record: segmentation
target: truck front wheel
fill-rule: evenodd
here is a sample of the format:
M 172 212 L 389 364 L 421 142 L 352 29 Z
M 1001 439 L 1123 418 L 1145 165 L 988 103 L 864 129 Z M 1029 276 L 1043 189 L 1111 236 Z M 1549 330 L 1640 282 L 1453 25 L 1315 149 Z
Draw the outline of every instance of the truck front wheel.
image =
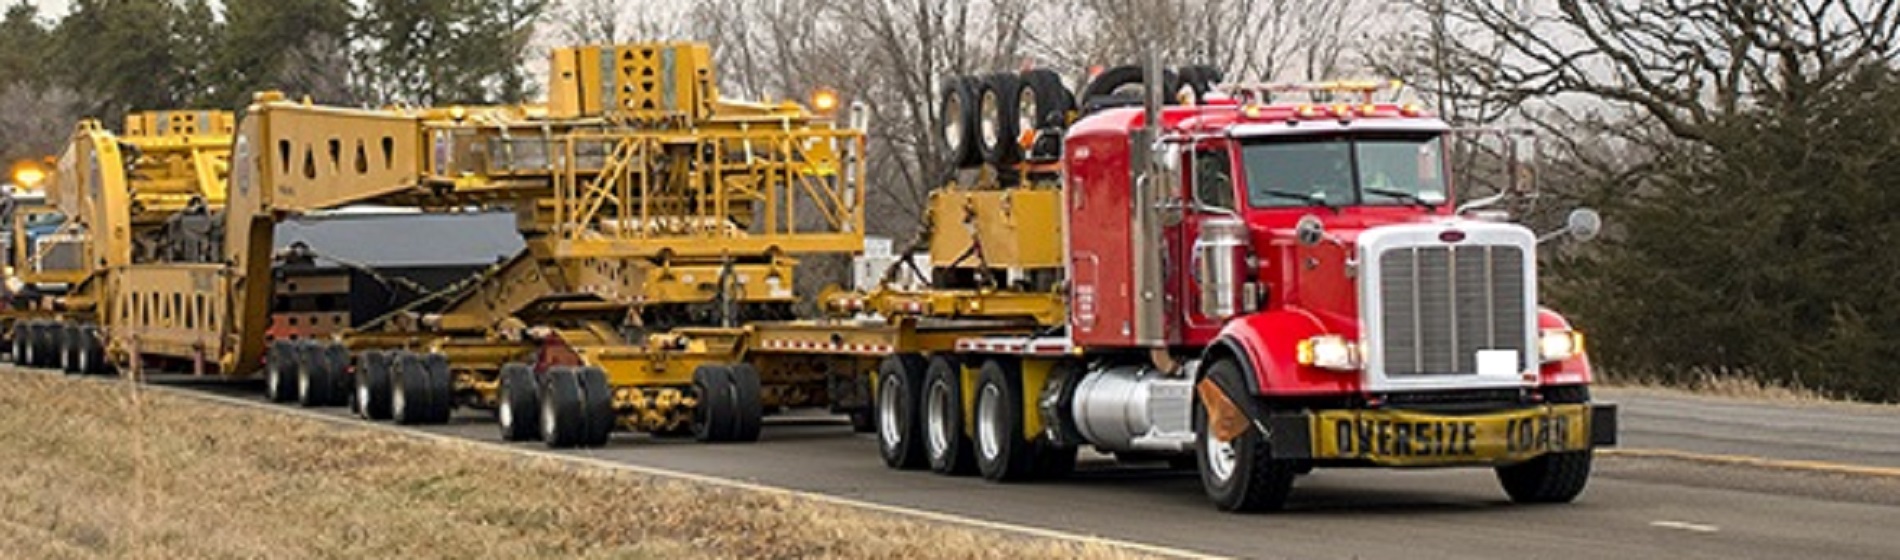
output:
M 1257 429 L 1249 429 L 1231 441 L 1223 442 L 1214 437 L 1206 404 L 1197 398 L 1194 404 L 1194 421 L 1199 474 L 1207 495 L 1222 511 L 1249 512 L 1276 510 L 1283 507 L 1291 491 L 1296 474 L 1296 466 L 1293 461 L 1274 458 L 1271 447 Z M 1241 383 L 1239 366 L 1230 361 L 1220 361 L 1211 366 L 1208 375 L 1228 383 Z
M 1498 479 L 1509 497 L 1516 503 L 1567 503 L 1573 501 L 1584 489 L 1590 475 L 1593 459 L 1593 450 L 1576 451 L 1546 454 L 1522 463 L 1497 468 Z

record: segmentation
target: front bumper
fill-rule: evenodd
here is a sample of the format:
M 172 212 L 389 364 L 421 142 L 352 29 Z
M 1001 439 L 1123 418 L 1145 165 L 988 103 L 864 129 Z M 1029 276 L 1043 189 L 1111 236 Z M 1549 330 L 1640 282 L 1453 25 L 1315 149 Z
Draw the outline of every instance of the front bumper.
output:
M 1512 464 L 1548 453 L 1584 450 L 1617 444 L 1616 405 L 1607 403 L 1541 405 L 1481 412 L 1452 414 L 1396 409 L 1342 409 L 1270 414 L 1261 424 L 1276 458 L 1379 465 L 1396 467 Z

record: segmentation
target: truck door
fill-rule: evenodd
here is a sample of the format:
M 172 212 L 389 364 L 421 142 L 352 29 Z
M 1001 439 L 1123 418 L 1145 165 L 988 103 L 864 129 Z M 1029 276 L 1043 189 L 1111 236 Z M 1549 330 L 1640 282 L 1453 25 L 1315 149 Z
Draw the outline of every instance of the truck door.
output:
M 1203 314 L 1201 279 L 1203 264 L 1195 253 L 1196 241 L 1201 238 L 1202 226 L 1210 220 L 1232 220 L 1235 216 L 1235 192 L 1231 152 L 1224 141 L 1208 140 L 1193 146 L 1184 159 L 1181 200 L 1182 217 L 1168 234 L 1169 255 L 1174 273 L 1170 275 L 1170 290 L 1174 304 L 1170 313 L 1176 336 L 1170 337 L 1181 344 L 1196 345 L 1211 341 L 1218 333 L 1224 319 Z

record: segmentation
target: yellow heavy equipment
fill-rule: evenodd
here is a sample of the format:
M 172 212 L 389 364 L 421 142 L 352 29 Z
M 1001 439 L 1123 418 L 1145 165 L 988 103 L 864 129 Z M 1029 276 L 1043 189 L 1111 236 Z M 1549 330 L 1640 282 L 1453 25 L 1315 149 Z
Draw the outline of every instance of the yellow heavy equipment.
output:
M 179 234 L 223 206 L 234 119 L 228 111 L 146 111 L 127 116 L 121 133 L 113 133 L 97 120 L 80 121 L 45 185 L 42 205 L 16 207 L 12 222 L 14 279 L 18 286 L 8 313 L 16 363 L 59 368 L 71 373 L 97 373 L 108 367 L 97 315 L 115 276 L 133 267 L 178 260 L 193 260 L 211 256 L 211 248 Z
M 732 327 L 744 321 L 789 318 L 796 256 L 860 251 L 863 243 L 864 135 L 793 103 L 748 103 L 718 98 L 710 49 L 700 43 L 658 43 L 557 49 L 553 54 L 549 101 L 543 105 L 364 110 L 314 105 L 263 92 L 249 108 L 232 143 L 230 181 L 214 258 L 118 263 L 95 299 L 110 361 L 134 369 L 155 356 L 189 360 L 199 369 L 238 377 L 262 371 L 271 399 L 317 406 L 350 402 L 363 416 L 413 423 L 444 422 L 457 405 L 498 409 L 504 425 L 522 438 L 539 435 L 556 445 L 599 444 L 615 427 L 666 433 L 687 433 L 704 392 L 695 388 L 696 357 L 730 353 Z M 288 219 L 357 204 L 412 207 L 431 212 L 464 212 L 497 207 L 512 208 L 526 249 L 479 277 L 423 298 L 442 306 L 429 314 L 403 309 L 333 337 L 269 340 L 274 226 Z M 700 433 L 706 439 L 756 438 L 761 395 L 771 407 L 825 404 L 827 376 L 776 372 L 729 374 L 721 386 L 743 392 L 752 413 L 734 422 L 751 428 Z M 501 398 L 509 384 L 535 387 L 533 404 Z M 519 416 L 547 417 L 540 430 L 514 421 Z

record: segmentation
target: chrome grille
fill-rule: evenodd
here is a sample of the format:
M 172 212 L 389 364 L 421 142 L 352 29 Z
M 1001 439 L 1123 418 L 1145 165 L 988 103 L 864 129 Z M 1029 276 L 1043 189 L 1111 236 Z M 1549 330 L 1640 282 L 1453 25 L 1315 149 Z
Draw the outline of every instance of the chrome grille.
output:
M 1529 356 L 1526 309 L 1526 278 L 1522 249 L 1512 245 L 1404 246 L 1383 252 L 1379 258 L 1381 337 L 1384 370 L 1387 376 L 1408 376 L 1476 373 L 1476 353 L 1481 350 L 1516 350 L 1521 369 Z

